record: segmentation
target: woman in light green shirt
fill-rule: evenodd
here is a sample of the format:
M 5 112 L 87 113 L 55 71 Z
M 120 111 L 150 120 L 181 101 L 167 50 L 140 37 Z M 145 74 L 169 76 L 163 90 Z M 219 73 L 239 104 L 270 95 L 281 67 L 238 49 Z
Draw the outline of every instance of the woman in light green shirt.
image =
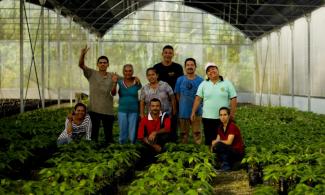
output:
M 203 127 L 205 138 L 205 145 L 211 145 L 212 140 L 216 137 L 216 130 L 221 124 L 218 111 L 222 107 L 230 107 L 231 111 L 230 116 L 233 121 L 235 115 L 237 104 L 237 94 L 233 85 L 230 81 L 224 80 L 222 76 L 219 75 L 219 71 L 217 65 L 213 63 L 208 63 L 205 67 L 206 72 L 208 79 L 200 84 L 198 88 L 192 109 L 191 120 L 195 120 L 195 113 L 199 106 L 202 100 L 203 102 L 203 109 L 202 119 Z

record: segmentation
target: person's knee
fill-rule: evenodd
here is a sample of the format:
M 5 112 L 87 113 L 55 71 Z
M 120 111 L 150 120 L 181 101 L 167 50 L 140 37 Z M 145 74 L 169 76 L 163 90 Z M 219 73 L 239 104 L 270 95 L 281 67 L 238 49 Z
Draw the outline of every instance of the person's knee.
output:
M 69 138 L 62 138 L 64 139 L 59 139 L 57 140 L 57 144 L 60 145 L 67 144 L 71 142 L 71 139 Z
M 219 142 L 214 146 L 213 151 L 217 153 L 223 153 L 224 152 L 226 148 L 226 144 L 222 143 L 223 142 Z

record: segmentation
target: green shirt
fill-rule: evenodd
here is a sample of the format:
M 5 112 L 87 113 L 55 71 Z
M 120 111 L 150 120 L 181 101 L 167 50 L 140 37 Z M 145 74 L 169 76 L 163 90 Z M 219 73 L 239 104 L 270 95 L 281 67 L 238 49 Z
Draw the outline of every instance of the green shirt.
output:
M 226 80 L 222 81 L 219 80 L 218 82 L 214 84 L 210 80 L 208 81 L 204 80 L 199 86 L 196 95 L 202 98 L 203 104 L 203 111 L 202 118 L 217 119 L 219 118 L 219 109 L 222 107 L 229 107 L 230 99 L 235 97 L 238 95 L 237 94 L 233 85 L 230 81 Z
M 112 74 L 108 72 L 107 76 L 104 76 L 100 75 L 99 71 L 86 67 L 84 70 L 84 76 L 88 79 L 89 83 L 89 103 L 88 107 L 89 111 L 95 112 L 97 113 L 109 115 L 113 115 L 114 114 L 113 109 L 113 96 L 111 95 L 112 83 Z

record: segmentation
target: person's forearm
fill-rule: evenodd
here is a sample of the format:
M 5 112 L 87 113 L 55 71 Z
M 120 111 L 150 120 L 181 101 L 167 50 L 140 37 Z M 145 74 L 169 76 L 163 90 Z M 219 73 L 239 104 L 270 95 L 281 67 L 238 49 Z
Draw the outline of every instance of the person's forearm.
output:
M 140 103 L 140 116 L 143 117 L 144 116 L 144 112 L 145 106 L 144 100 L 141 100 Z
M 227 145 L 231 145 L 232 143 L 228 140 L 224 141 L 226 140 L 219 140 L 219 142 L 221 142 Z
M 175 97 L 176 97 L 176 101 L 179 102 L 180 97 L 181 96 L 177 93 Z
M 176 115 L 177 111 L 177 107 L 176 104 L 177 106 L 174 94 L 172 97 L 171 95 L 172 108 L 173 110 L 172 111 L 173 115 Z
M 85 54 L 82 53 L 80 56 L 79 61 L 79 67 L 83 69 L 85 68 L 85 62 L 84 64 Z
M 194 113 L 195 114 L 201 102 L 201 98 L 198 96 L 196 96 L 192 107 L 192 115 Z
M 160 130 L 155 133 L 158 134 L 170 132 L 167 130 L 168 129 L 162 128 Z
M 237 98 L 235 97 L 236 98 L 232 98 L 230 101 L 231 110 L 230 115 L 234 117 L 237 109 Z
M 220 140 L 220 136 L 219 139 L 218 143 L 219 142 L 221 142 L 227 145 L 231 145 L 232 144 L 235 137 L 233 134 L 232 134 L 228 135 L 228 136 L 227 140 Z
M 89 124 L 88 124 L 86 138 L 87 140 L 91 140 L 91 131 L 92 127 L 91 120 L 89 120 Z
M 72 121 L 69 121 L 67 125 L 67 133 L 69 137 L 71 136 L 72 132 Z
M 148 137 L 144 137 L 142 140 L 143 143 L 145 144 L 149 144 L 149 142 L 147 138 Z
M 117 83 L 115 82 L 113 82 L 112 86 L 111 95 L 114 96 L 116 95 L 116 91 L 118 90 L 116 90 L 117 86 Z

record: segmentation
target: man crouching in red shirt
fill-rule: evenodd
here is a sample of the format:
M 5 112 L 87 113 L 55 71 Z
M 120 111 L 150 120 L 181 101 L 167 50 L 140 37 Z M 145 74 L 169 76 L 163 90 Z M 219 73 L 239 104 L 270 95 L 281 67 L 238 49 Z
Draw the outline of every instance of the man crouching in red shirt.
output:
M 220 162 L 221 160 L 221 170 L 226 171 L 230 170 L 235 162 L 240 162 L 244 156 L 244 145 L 239 128 L 235 124 L 234 122 L 230 120 L 230 109 L 226 107 L 221 107 L 219 110 L 219 114 L 221 125 L 217 130 L 217 137 L 212 143 L 213 152 L 217 153 L 217 157 Z
M 150 100 L 150 104 L 149 106 L 150 110 L 149 114 L 141 119 L 138 130 L 138 138 L 148 149 L 157 154 L 161 152 L 163 147 L 169 140 L 169 135 L 171 123 L 169 116 L 165 113 L 161 113 L 161 103 L 159 99 L 155 98 L 154 98 Z

